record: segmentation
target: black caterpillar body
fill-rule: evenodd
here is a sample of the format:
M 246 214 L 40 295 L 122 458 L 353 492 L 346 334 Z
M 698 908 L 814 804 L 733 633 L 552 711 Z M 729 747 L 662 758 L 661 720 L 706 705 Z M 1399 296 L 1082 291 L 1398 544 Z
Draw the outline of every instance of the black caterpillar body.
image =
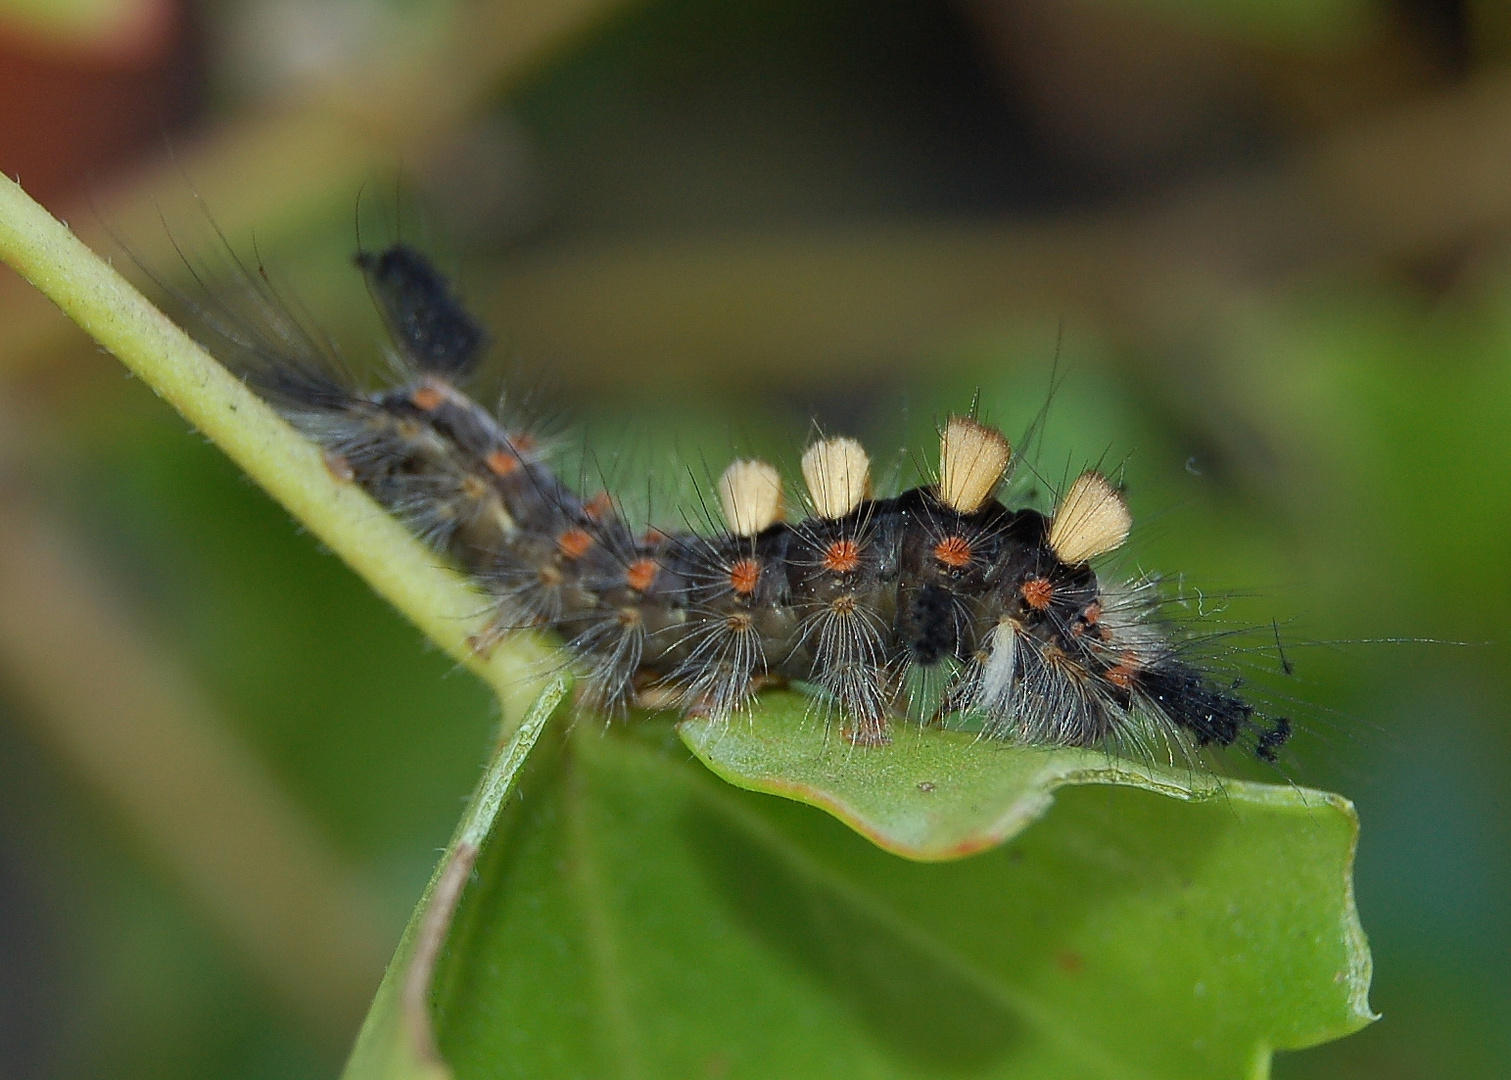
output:
M 944 428 L 938 482 L 888 498 L 871 497 L 864 450 L 848 438 L 817 441 L 802 458 L 811 513 L 801 521 L 782 521 L 782 480 L 763 462 L 736 461 L 718 484 L 725 534 L 638 532 L 620 519 L 606 494 L 584 499 L 549 469 L 534 438 L 478 405 L 457 384 L 475 368 L 488 338 L 425 257 L 401 245 L 356 258 L 391 333 L 395 378 L 389 389 L 367 393 L 286 317 L 274 330 L 229 335 L 235 359 L 256 389 L 301 431 L 324 447 L 333 470 L 355 481 L 473 576 L 496 603 L 496 631 L 529 626 L 556 629 L 580 662 L 589 692 L 604 707 L 671 691 L 686 711 L 727 718 L 765 685 L 790 679 L 814 683 L 841 713 L 845 735 L 858 746 L 886 743 L 913 667 L 944 672 L 943 713 L 979 713 L 986 734 L 1032 744 L 1091 746 L 1166 758 L 1188 746 L 1241 744 L 1268 761 L 1291 734 L 1288 720 L 1267 718 L 1188 659 L 1187 638 L 1157 617 L 1157 583 L 1101 581 L 1090 562 L 1123 542 L 1130 522 L 1121 494 L 1097 472 L 1084 473 L 1063 495 L 1053 516 L 1005 506 L 992 497 L 1011 461 L 1007 439 L 971 418 L 953 417 Z

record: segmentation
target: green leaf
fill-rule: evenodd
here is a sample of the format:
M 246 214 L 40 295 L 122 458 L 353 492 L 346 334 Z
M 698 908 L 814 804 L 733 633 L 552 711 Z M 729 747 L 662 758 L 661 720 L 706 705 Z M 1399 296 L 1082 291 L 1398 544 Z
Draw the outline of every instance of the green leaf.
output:
M 586 719 L 540 739 L 516 798 L 500 815 L 454 921 L 433 988 L 438 1046 L 457 1077 L 1250 1077 L 1266 1075 L 1271 1048 L 1304 1048 L 1366 1025 L 1370 958 L 1353 909 L 1350 874 L 1357 823 L 1345 799 L 1296 789 L 1237 783 L 1199 785 L 1086 755 L 1029 753 L 939 732 L 905 733 L 889 751 L 854 751 L 801 724 L 801 703 L 769 694 L 749 724 L 688 724 L 685 737 L 726 772 L 835 807 L 891 846 L 937 853 L 1010 838 L 969 858 L 930 863 L 899 859 L 822 812 L 723 783 L 689 755 L 669 721 L 650 717 L 610 728 Z
M 839 738 L 835 730 L 810 717 L 810 702 L 798 694 L 765 694 L 757 720 L 725 723 L 689 719 L 679 729 L 685 743 L 716 774 L 739 787 L 783 796 L 827 810 L 886 850 L 920 861 L 954 860 L 1001 844 L 1040 816 L 1059 787 L 1084 784 L 1123 784 L 1183 799 L 1207 799 L 1232 790 L 1209 773 L 1190 769 L 1176 773 L 1091 750 L 1028 748 L 965 733 L 896 725 L 891 746 L 860 751 Z
M 568 678 L 559 676 L 548 684 L 512 735 L 500 743 L 475 792 L 452 839 L 405 930 L 365 1020 L 343 1076 L 345 1080 L 445 1080 L 451 1074 L 436 1050 L 426 1003 L 435 961 L 479 852 L 500 811 L 516 787 L 527 758 L 570 686 Z

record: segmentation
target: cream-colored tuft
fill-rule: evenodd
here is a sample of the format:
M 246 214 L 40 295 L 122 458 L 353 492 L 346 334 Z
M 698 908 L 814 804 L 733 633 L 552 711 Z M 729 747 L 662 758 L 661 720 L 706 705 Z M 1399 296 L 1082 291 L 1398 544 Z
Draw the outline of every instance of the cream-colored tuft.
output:
M 1012 623 L 1003 618 L 993 630 L 990 639 L 990 655 L 983 665 L 976 706 L 991 716 L 999 724 L 1013 718 L 1013 697 L 1017 650 L 1016 631 Z
M 1004 475 L 1011 458 L 1011 446 L 1001 432 L 964 417 L 951 417 L 942 434 L 938 494 L 942 503 L 963 514 L 974 513 L 986 502 Z
M 862 446 L 853 438 L 836 438 L 812 443 L 801 458 L 802 471 L 815 512 L 822 518 L 835 519 L 849 514 L 870 495 L 869 458 Z
M 1056 511 L 1049 530 L 1048 543 L 1060 559 L 1067 564 L 1079 564 L 1116 549 L 1126 540 L 1132 524 L 1131 515 L 1122 496 L 1105 477 L 1095 472 L 1085 472 L 1075 480 Z
M 753 536 L 782 519 L 782 483 L 779 473 L 773 466 L 758 460 L 737 460 L 727 468 L 718 483 L 718 496 L 724 516 L 731 532 L 738 536 Z

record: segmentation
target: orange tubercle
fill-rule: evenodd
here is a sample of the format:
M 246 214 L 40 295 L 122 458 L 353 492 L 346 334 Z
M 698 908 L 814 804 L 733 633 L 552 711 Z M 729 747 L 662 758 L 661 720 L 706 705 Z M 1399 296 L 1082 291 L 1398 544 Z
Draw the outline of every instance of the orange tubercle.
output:
M 971 563 L 973 555 L 972 545 L 966 538 L 958 535 L 952 535 L 940 541 L 934 548 L 934 555 L 937 561 L 946 566 L 958 569 L 966 567 Z
M 1040 577 L 1029 579 L 1022 584 L 1021 589 L 1024 600 L 1031 608 L 1041 611 L 1046 610 L 1050 605 L 1054 597 L 1055 590 L 1053 585 L 1048 579 Z
M 586 530 L 579 528 L 573 528 L 565 531 L 557 538 L 557 545 L 560 551 L 569 559 L 575 559 L 580 557 L 592 547 L 594 543 L 593 537 Z
M 655 561 L 649 558 L 641 558 L 630 564 L 626 571 L 625 576 L 626 583 L 633 589 L 643 592 L 651 587 L 658 573 L 658 567 Z
M 860 546 L 852 539 L 840 539 L 829 544 L 822 559 L 822 564 L 825 569 L 835 573 L 846 573 L 856 569 L 860 562 Z
M 514 453 L 506 449 L 497 449 L 488 454 L 484 460 L 489 470 L 499 477 L 507 477 L 519 469 L 521 465 L 520 458 Z
M 738 595 L 747 596 L 754 592 L 758 584 L 761 571 L 760 563 L 755 558 L 746 558 L 738 561 L 730 568 L 729 577 L 730 586 Z
M 424 412 L 432 412 L 439 408 L 445 401 L 445 394 L 438 387 L 427 384 L 415 388 L 410 395 L 410 402 L 418 409 Z

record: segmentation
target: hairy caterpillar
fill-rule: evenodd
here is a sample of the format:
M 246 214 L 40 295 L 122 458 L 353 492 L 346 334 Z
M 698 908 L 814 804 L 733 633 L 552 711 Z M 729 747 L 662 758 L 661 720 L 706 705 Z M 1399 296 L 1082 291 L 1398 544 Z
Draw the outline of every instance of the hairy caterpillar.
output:
M 257 321 L 218 320 L 229 362 L 300 431 L 321 445 L 334 472 L 357 483 L 472 576 L 492 600 L 494 636 L 525 626 L 555 629 L 580 665 L 591 701 L 610 709 L 649 694 L 696 714 L 728 718 L 770 683 L 803 679 L 839 710 L 845 737 L 858 746 L 885 744 L 913 672 L 942 672 L 941 714 L 976 714 L 986 735 L 1038 745 L 1093 746 L 1167 758 L 1183 747 L 1241 745 L 1270 762 L 1292 732 L 1288 719 L 1266 717 L 1192 661 L 1187 637 L 1160 617 L 1156 581 L 1105 582 L 1091 564 L 1124 543 L 1132 520 L 1121 492 L 1099 472 L 1085 471 L 1066 488 L 1052 514 L 1008 507 L 993 497 L 1013 464 L 1008 439 L 973 416 L 953 416 L 943 425 L 936 482 L 884 498 L 872 494 L 868 456 L 858 442 L 844 437 L 815 440 L 801 456 L 807 516 L 785 521 L 783 480 L 772 466 L 752 459 L 733 462 L 716 485 L 726 531 L 712 535 L 632 529 L 607 493 L 583 498 L 552 472 L 537 436 L 474 402 L 462 388 L 486 349 L 487 335 L 424 256 L 402 244 L 356 257 L 389 332 L 392 378 L 370 393 L 345 371 L 333 352 L 260 291 Z

